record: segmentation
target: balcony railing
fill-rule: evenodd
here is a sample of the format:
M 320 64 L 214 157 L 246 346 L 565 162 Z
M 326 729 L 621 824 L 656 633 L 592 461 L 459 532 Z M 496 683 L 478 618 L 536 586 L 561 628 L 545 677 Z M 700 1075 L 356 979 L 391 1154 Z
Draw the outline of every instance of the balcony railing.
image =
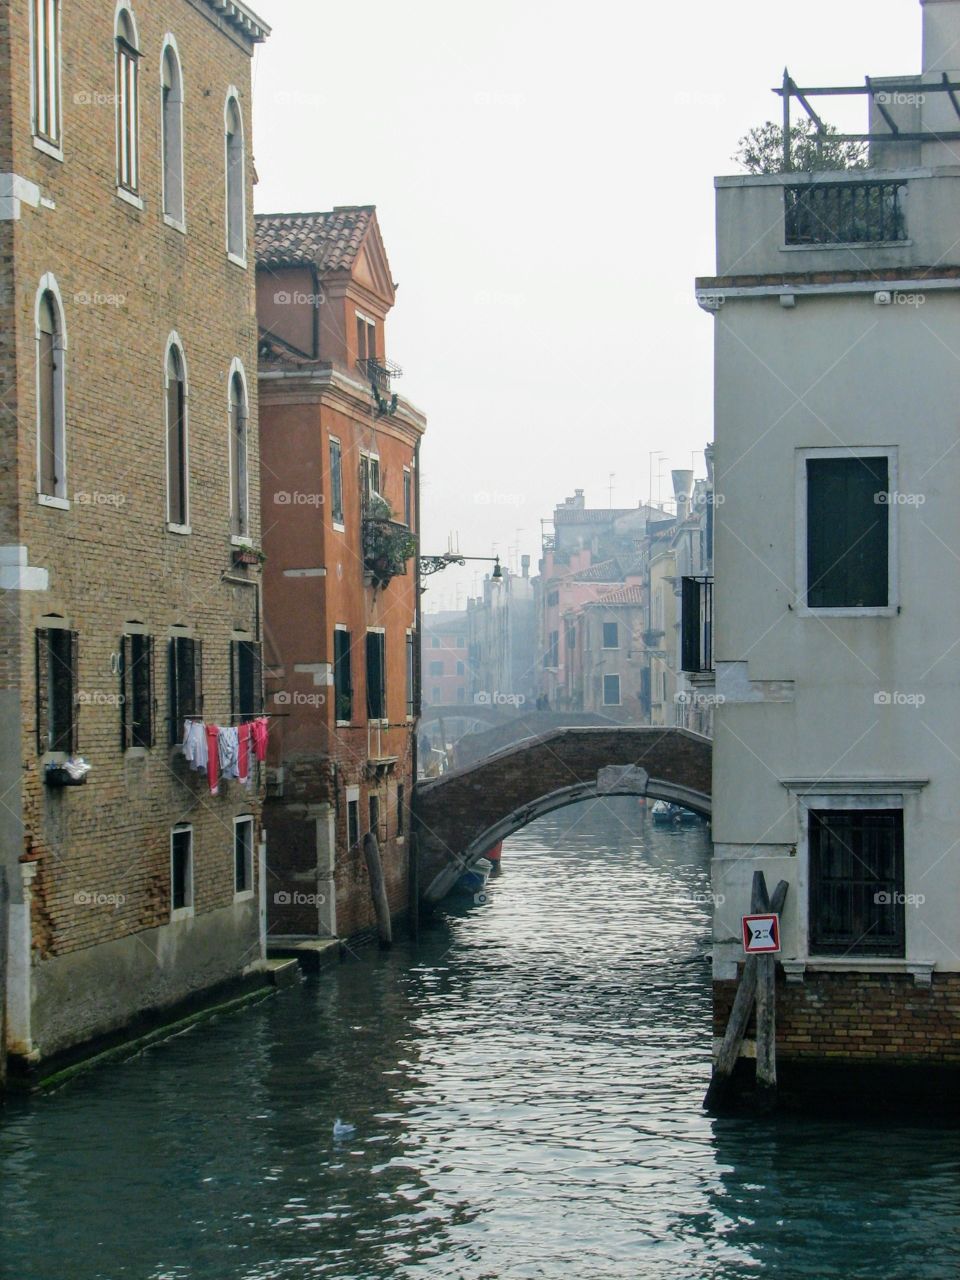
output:
M 358 359 L 357 364 L 368 380 L 382 395 L 389 395 L 391 380 L 402 376 L 402 368 L 391 361 L 372 358 Z
M 785 244 L 790 245 L 821 245 L 887 243 L 901 242 L 907 239 L 901 193 L 907 184 L 899 181 L 839 181 L 786 187 L 784 191 L 785 207 Z
M 684 576 L 682 580 L 681 609 L 681 669 L 688 674 L 695 674 L 713 671 L 713 578 L 706 576 Z

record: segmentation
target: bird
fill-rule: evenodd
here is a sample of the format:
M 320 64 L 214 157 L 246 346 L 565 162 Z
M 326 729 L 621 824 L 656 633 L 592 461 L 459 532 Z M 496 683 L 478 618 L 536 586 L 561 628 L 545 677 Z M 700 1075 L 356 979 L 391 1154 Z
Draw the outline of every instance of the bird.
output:
M 355 1132 L 355 1126 L 350 1123 L 344 1122 L 337 1116 L 333 1126 L 333 1136 L 335 1140 L 342 1140 L 351 1137 Z

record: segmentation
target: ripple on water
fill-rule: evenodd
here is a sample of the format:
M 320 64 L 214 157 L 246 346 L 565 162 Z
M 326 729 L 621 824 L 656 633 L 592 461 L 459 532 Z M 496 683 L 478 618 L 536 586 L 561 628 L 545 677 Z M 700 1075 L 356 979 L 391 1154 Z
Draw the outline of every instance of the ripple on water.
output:
M 699 1109 L 710 1066 L 710 984 L 707 951 L 708 842 L 704 829 L 658 832 L 630 799 L 579 805 L 535 823 L 505 844 L 503 874 L 484 907 L 453 906 L 425 932 L 416 955 L 401 944 L 388 956 L 371 950 L 314 983 L 153 1049 L 132 1062 L 96 1073 L 47 1098 L 12 1105 L 0 1131 L 0 1232 L 4 1272 L 21 1280 L 233 1280 L 398 1280 L 402 1278 L 575 1277 L 742 1280 L 755 1276 L 924 1280 L 960 1274 L 960 1163 L 955 1134 L 902 1126 L 710 1120 Z M 357 1128 L 343 1143 L 331 1136 L 337 1115 Z

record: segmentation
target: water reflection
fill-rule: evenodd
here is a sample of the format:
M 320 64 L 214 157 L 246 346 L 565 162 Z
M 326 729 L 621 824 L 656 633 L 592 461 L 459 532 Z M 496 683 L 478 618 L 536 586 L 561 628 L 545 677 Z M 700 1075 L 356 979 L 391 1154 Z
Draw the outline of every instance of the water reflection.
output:
M 43 1100 L 13 1103 L 0 1132 L 0 1267 L 19 1280 L 114 1280 L 118 1277 L 387 1280 L 410 1277 L 656 1277 L 841 1276 L 940 1280 L 960 1270 L 957 1136 L 932 1129 L 799 1122 L 711 1121 L 699 1109 L 709 1070 L 708 847 L 705 829 L 656 830 L 627 799 L 580 805 L 549 816 L 510 840 L 487 906 L 459 905 L 425 929 L 418 953 L 369 951 L 313 984 L 154 1048 L 135 1061 L 99 1072 Z M 332 1137 L 337 1115 L 357 1126 L 345 1143 Z

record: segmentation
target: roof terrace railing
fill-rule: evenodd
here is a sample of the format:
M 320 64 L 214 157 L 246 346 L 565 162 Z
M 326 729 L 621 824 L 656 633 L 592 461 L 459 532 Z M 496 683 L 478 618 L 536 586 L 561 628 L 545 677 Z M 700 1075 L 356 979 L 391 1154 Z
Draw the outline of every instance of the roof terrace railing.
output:
M 860 181 L 854 180 L 786 187 L 784 192 L 785 210 L 785 244 L 790 245 L 886 244 L 906 241 L 907 237 L 901 194 L 908 184 L 900 181 Z

